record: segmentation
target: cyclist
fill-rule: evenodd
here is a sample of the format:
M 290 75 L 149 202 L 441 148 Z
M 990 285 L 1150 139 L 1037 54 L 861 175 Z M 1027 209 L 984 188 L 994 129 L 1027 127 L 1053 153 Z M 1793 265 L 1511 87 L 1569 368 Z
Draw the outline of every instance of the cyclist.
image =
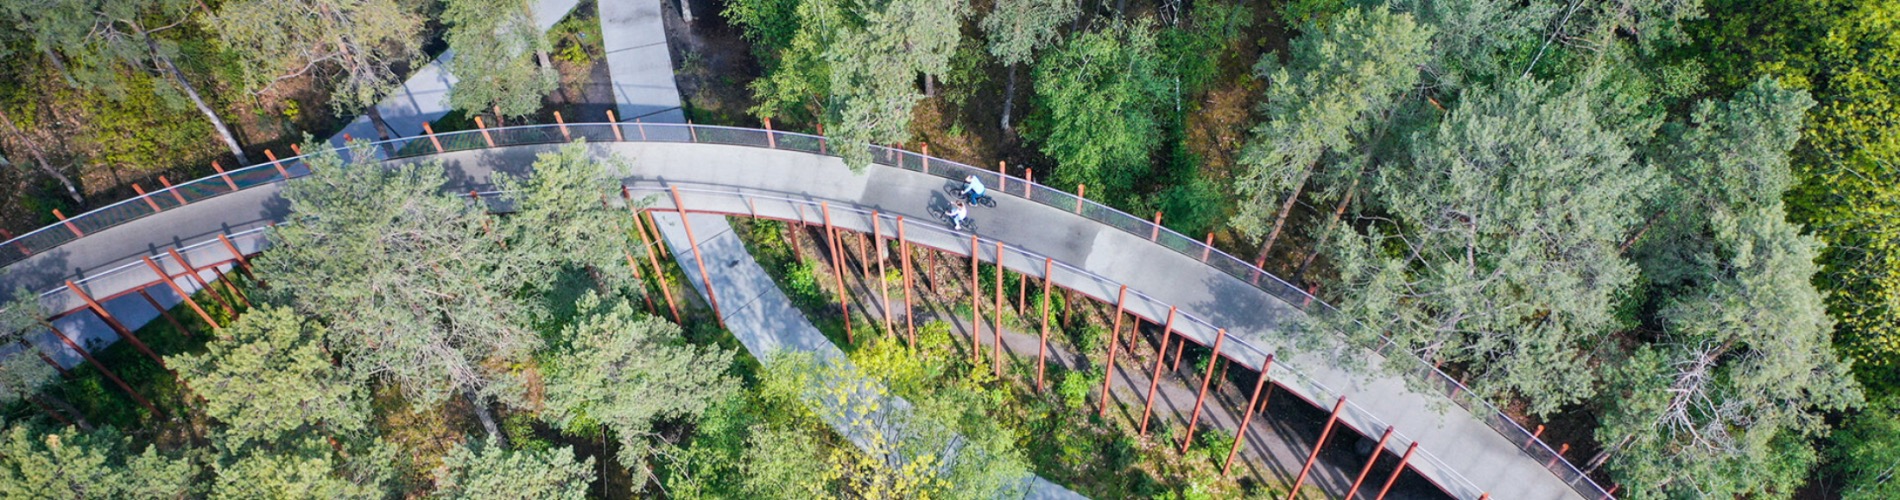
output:
M 962 193 L 970 203 L 974 204 L 985 195 L 985 187 L 975 175 L 968 175 L 966 178 L 966 186 L 962 191 Z
M 946 214 L 952 220 L 954 229 L 960 231 L 965 220 L 966 220 L 968 211 L 965 203 L 961 201 L 957 201 L 953 203 L 952 210 Z

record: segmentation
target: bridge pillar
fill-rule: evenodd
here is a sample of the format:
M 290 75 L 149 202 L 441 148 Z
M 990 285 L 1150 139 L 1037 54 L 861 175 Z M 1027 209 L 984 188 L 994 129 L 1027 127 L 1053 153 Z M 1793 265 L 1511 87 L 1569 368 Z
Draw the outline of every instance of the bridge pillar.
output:
M 912 296 L 914 287 L 911 271 L 911 255 L 905 235 L 904 219 L 901 215 L 896 218 L 900 247 L 902 272 L 904 281 L 905 315 L 909 343 L 913 350 L 916 346 L 916 339 L 914 327 L 914 313 Z
M 847 343 L 855 344 L 848 306 L 848 297 L 849 291 L 845 287 L 842 277 L 842 269 L 844 265 L 841 254 L 842 244 L 838 239 L 837 231 L 833 225 L 827 202 L 821 200 L 820 204 L 826 233 L 828 250 L 830 254 L 831 263 L 838 290 L 838 299 L 847 337 Z
M 676 210 L 681 218 L 681 223 L 689 241 L 689 245 L 706 289 L 707 296 L 710 304 L 714 311 L 717 324 L 724 329 L 723 318 L 716 297 L 713 284 L 703 262 L 703 257 L 697 246 L 697 240 L 692 230 L 688 214 L 683 205 L 682 199 L 677 186 L 672 186 L 670 190 L 675 203 Z
M 1259 371 L 1259 376 L 1248 404 L 1243 410 L 1243 419 L 1238 429 L 1232 446 L 1223 465 L 1222 476 L 1226 476 L 1231 468 L 1232 463 L 1247 432 L 1253 415 L 1261 403 L 1262 392 L 1268 384 L 1270 370 L 1274 358 L 1273 354 L 1268 354 Z
M 1388 426 L 1383 433 L 1366 463 L 1349 488 L 1345 500 L 1352 500 L 1356 495 L 1362 484 L 1377 461 L 1382 457 L 1386 444 L 1394 432 L 1394 426 Z
M 971 349 L 973 366 L 980 362 L 980 328 L 982 324 L 980 309 L 981 302 L 978 284 L 978 268 L 980 249 L 978 237 L 972 233 L 970 240 L 970 290 L 972 313 L 971 322 L 972 344 Z
M 1004 354 L 1001 350 L 1002 314 L 1004 270 L 1003 261 L 1005 249 L 1003 241 L 996 241 L 994 263 L 996 270 L 994 287 L 994 306 L 992 311 L 993 323 L 992 331 L 994 346 L 992 351 L 993 357 L 994 374 L 1001 380 L 1001 366 Z
M 883 317 L 885 330 L 888 335 L 895 335 L 890 311 L 891 305 L 889 295 L 889 284 L 885 277 L 888 273 L 884 255 L 887 248 L 881 234 L 882 218 L 878 211 L 873 210 L 872 215 L 872 234 L 875 250 L 874 257 L 877 261 L 879 273 L 877 281 L 880 285 L 880 308 Z
M 1207 391 L 1215 374 L 1215 369 L 1222 359 L 1220 354 L 1226 335 L 1224 329 L 1218 329 L 1217 334 L 1217 339 L 1201 386 L 1199 390 L 1194 408 L 1182 443 L 1182 453 L 1186 453 L 1191 443 L 1205 399 Z
M 143 288 L 136 290 L 147 302 L 157 310 L 164 319 L 183 335 L 187 338 L 191 338 L 192 334 L 164 307 Z
M 643 221 L 640 211 L 629 204 L 632 213 L 636 231 L 639 235 L 646 250 L 645 253 L 652 269 L 655 283 L 662 293 L 676 324 L 683 322 L 676 302 L 667 285 L 663 268 L 661 267 L 655 254 L 660 250 L 654 245 L 654 238 L 649 236 L 646 225 Z
M 1392 473 L 1382 487 L 1378 495 L 1374 500 L 1383 500 L 1398 478 L 1405 469 L 1407 463 L 1418 447 L 1418 443 L 1414 442 L 1409 445 L 1407 449 L 1401 457 L 1399 462 Z
M 166 366 L 162 358 L 155 353 L 127 327 L 113 316 L 104 308 L 88 293 L 71 280 L 65 280 L 66 286 L 86 304 L 87 308 L 107 323 L 115 332 L 128 341 L 138 350 L 156 363 L 162 368 Z
M 1116 356 L 1116 350 L 1119 343 L 1119 334 L 1124 314 L 1124 306 L 1127 289 L 1127 285 L 1121 285 L 1116 300 L 1116 307 L 1110 336 L 1107 340 L 1109 350 L 1104 364 L 1106 368 L 1098 416 L 1105 416 L 1107 406 L 1111 403 L 1110 389 L 1113 378 L 1114 364 Z
M 1320 435 L 1303 467 L 1291 487 L 1288 500 L 1296 499 L 1305 479 L 1308 475 L 1320 452 L 1327 441 L 1340 413 L 1343 409 L 1346 399 L 1342 396 L 1337 401 Z
M 1159 380 L 1163 375 L 1163 369 L 1166 356 L 1166 349 L 1171 337 L 1172 327 L 1176 314 L 1176 306 L 1170 306 L 1169 314 L 1165 323 L 1163 335 L 1156 357 L 1156 362 L 1151 375 L 1151 383 L 1147 395 L 1142 418 L 1140 424 L 1140 436 L 1146 438 L 1152 408 L 1153 399 L 1156 393 Z
M 1053 262 L 1052 258 L 1045 258 L 1045 265 L 1043 277 L 1043 287 L 1041 299 L 1040 316 L 1041 329 L 1037 363 L 1037 388 L 1039 392 L 1043 390 L 1046 361 L 1047 341 L 1049 330 L 1049 315 L 1051 274 Z

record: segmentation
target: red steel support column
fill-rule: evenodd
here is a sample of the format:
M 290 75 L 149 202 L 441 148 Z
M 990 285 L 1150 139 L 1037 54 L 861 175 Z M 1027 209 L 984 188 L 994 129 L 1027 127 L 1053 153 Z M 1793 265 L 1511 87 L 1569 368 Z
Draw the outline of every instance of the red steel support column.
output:
M 697 241 L 691 228 L 683 202 L 676 185 L 669 190 L 675 203 L 676 210 L 681 218 L 681 222 L 686 234 L 698 268 L 702 277 L 710 304 L 714 311 L 717 324 L 724 329 L 723 319 L 709 275 L 704 265 L 701 253 L 697 247 Z
M 1146 438 L 1152 407 L 1153 399 L 1157 389 L 1159 380 L 1163 376 L 1162 371 L 1166 350 L 1172 331 L 1172 324 L 1176 315 L 1176 306 L 1170 306 L 1170 310 L 1164 326 L 1164 330 L 1154 368 L 1151 374 L 1151 384 L 1147 396 L 1140 427 L 1140 436 Z
M 1179 365 L 1183 356 L 1186 344 L 1188 339 L 1184 337 L 1183 341 L 1176 344 L 1176 350 L 1174 358 L 1170 366 L 1170 370 L 1179 371 Z
M 766 134 L 768 141 L 768 147 L 771 149 L 776 149 L 776 143 L 775 134 L 773 131 L 771 119 L 767 116 L 766 118 L 762 118 L 763 124 L 766 130 Z
M 657 250 L 653 237 L 650 237 L 639 211 L 630 204 L 636 231 L 640 236 L 646 249 L 645 253 L 652 268 L 655 282 L 657 286 L 662 292 L 667 304 L 676 324 L 682 322 L 678 306 L 667 285 L 665 274 L 656 257 Z
M 1040 318 L 1041 328 L 1037 365 L 1037 391 L 1043 390 L 1049 325 L 1050 282 L 1053 258 L 1045 258 L 1045 267 L 1043 277 L 1043 294 L 1041 298 Z
M 89 309 L 102 319 L 117 333 L 128 341 L 142 353 L 149 357 L 162 368 L 166 366 L 162 358 L 157 355 L 130 330 L 113 316 L 88 293 L 71 280 L 66 280 L 65 284 L 69 290 L 82 299 Z
M 827 238 L 828 251 L 831 255 L 831 264 L 838 289 L 838 298 L 847 336 L 847 343 L 855 344 L 848 306 L 848 291 L 845 287 L 842 277 L 842 268 L 844 264 L 841 255 L 841 243 L 838 239 L 828 208 L 828 202 L 822 201 L 820 202 Z
M 1290 490 L 1288 500 L 1292 500 L 1298 497 L 1298 493 L 1316 460 L 1318 455 L 1328 439 L 1331 431 L 1346 401 L 1343 396 L 1338 399 L 1318 440 L 1312 450 L 1301 471 L 1298 475 Z
M 970 277 L 970 290 L 972 313 L 971 325 L 972 337 L 972 365 L 980 362 L 980 328 L 982 324 L 980 310 L 980 292 L 978 286 L 978 265 L 980 250 L 978 237 L 973 234 L 970 240 L 971 244 Z
M 1401 474 L 1405 469 L 1407 463 L 1418 447 L 1418 443 L 1414 442 L 1409 445 L 1407 449 L 1401 457 L 1399 462 L 1392 473 L 1382 487 L 1378 495 L 1374 500 L 1383 500 Z
M 152 259 L 148 256 L 141 257 L 151 270 L 189 305 L 200 317 L 205 323 L 215 329 L 221 327 L 203 308 L 192 299 L 191 295 L 175 282 L 172 275 L 168 273 Z
M 51 331 L 68 347 L 80 355 L 80 356 L 123 390 L 139 404 L 149 410 L 155 415 L 162 415 L 161 411 L 154 406 L 151 402 L 135 391 L 111 370 L 101 363 L 86 350 L 61 331 L 52 322 L 41 319 L 40 323 Z
M 1223 466 L 1222 473 L 1223 478 L 1229 473 L 1233 461 L 1250 425 L 1252 417 L 1259 405 L 1263 390 L 1266 386 L 1270 377 L 1268 376 L 1274 357 L 1270 353 L 1265 359 L 1260 369 L 1258 379 L 1247 407 L 1243 408 L 1243 419 L 1240 426 L 1237 430 L 1233 444 Z
M 1226 336 L 1224 329 L 1218 329 L 1217 334 L 1217 339 L 1201 386 L 1198 393 L 1196 403 L 1191 415 L 1182 446 L 1182 453 L 1186 453 L 1189 447 L 1201 413 L 1207 391 L 1215 374 L 1216 366 L 1221 362 L 1220 352 Z
M 237 313 L 233 304 L 225 300 L 222 295 L 198 274 L 198 269 L 194 266 L 180 253 L 174 248 L 168 248 L 167 252 L 186 270 L 185 274 L 201 287 L 201 291 L 205 291 L 221 305 L 232 318 L 236 318 Z
M 877 281 L 880 285 L 880 309 L 883 314 L 884 327 L 888 335 L 895 335 L 895 331 L 892 325 L 888 287 L 888 282 L 885 278 L 888 274 L 884 256 L 886 247 L 881 236 L 881 228 L 882 220 L 878 211 L 873 210 L 872 215 L 872 236 L 875 243 L 875 252 L 869 256 L 877 261 L 879 273 Z
M 1119 333 L 1123 317 L 1123 308 L 1125 301 L 1127 286 L 1122 284 L 1116 299 L 1116 310 L 1111 331 L 1111 335 L 1107 340 L 1109 349 L 1105 363 L 1106 370 L 1104 383 L 1102 389 L 1101 405 L 1098 411 L 1098 416 L 1104 416 L 1110 401 L 1110 389 L 1112 381 L 1117 347 L 1119 343 Z
M 149 304 L 157 310 L 164 319 L 183 335 L 188 338 L 192 337 L 191 333 L 164 307 L 142 288 L 137 290 L 137 293 L 143 297 Z
M 1210 255 L 1212 242 L 1214 233 L 1209 231 L 1203 244 L 1203 252 L 1200 260 L 1205 263 Z
M 992 353 L 994 370 L 996 376 L 1001 379 L 1001 366 L 1004 355 L 1001 349 L 1002 316 L 1004 269 L 1003 262 L 1005 248 L 1002 240 L 996 241 L 995 262 L 996 273 L 994 287 L 994 295 L 995 305 L 992 312 L 994 326 L 992 331 L 994 346 Z
M 1086 189 L 1086 184 L 1078 184 L 1076 195 L 1077 199 L 1076 203 L 1075 212 L 1079 214 L 1083 205 L 1083 202 Z
M 906 308 L 905 317 L 907 325 L 907 336 L 911 347 L 916 348 L 916 338 L 914 328 L 912 295 L 914 286 L 911 271 L 911 256 L 905 234 L 904 219 L 901 215 L 897 217 L 898 238 L 900 242 L 901 264 L 903 270 L 905 303 Z
M 1388 426 L 1382 434 L 1370 457 L 1365 465 L 1352 483 L 1344 500 L 1352 500 L 1356 495 L 1364 480 L 1369 474 L 1371 470 L 1378 460 L 1383 455 L 1386 444 L 1394 432 L 1395 427 Z
M 1161 227 L 1162 212 L 1158 210 L 1155 213 L 1151 229 L 1151 241 L 1156 241 L 1158 238 L 1158 232 Z
M 252 266 L 248 263 L 248 259 L 234 244 L 227 236 L 221 233 L 217 237 L 221 242 L 233 255 L 235 260 L 239 264 L 238 269 L 249 279 L 257 283 L 261 286 L 267 286 L 257 279 L 251 270 Z

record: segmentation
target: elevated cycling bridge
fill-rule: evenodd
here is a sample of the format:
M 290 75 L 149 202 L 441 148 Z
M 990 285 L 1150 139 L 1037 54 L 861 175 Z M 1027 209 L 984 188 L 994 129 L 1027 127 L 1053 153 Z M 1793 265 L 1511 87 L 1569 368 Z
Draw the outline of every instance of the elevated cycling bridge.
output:
M 1212 347 L 1234 364 L 1258 370 L 1273 356 L 1268 379 L 1319 408 L 1333 408 L 1337 423 L 1369 437 L 1391 433 L 1383 452 L 1406 456 L 1404 465 L 1455 497 L 1515 499 L 1607 498 L 1611 496 L 1538 438 L 1426 362 L 1388 344 L 1354 345 L 1341 335 L 1322 338 L 1323 349 L 1297 349 L 1288 327 L 1303 315 L 1328 307 L 1320 300 L 1239 259 L 1163 227 L 1068 193 L 999 173 L 905 151 L 874 146 L 874 167 L 855 173 L 834 156 L 826 138 L 787 132 L 724 127 L 638 123 L 591 123 L 482 129 L 396 139 L 370 152 L 391 161 L 442 161 L 456 184 L 482 191 L 494 171 L 525 171 L 536 156 L 570 140 L 585 139 L 599 156 L 618 154 L 633 161 L 623 183 L 631 194 L 644 195 L 647 209 L 798 220 L 831 225 L 994 262 L 1033 279 L 1049 278 L 1053 283 L 1169 328 L 1173 336 Z M 249 167 L 147 193 L 0 243 L 0 263 L 9 271 L 0 287 L 28 286 L 69 321 L 95 321 L 88 301 L 123 308 L 145 289 L 168 282 L 186 284 L 267 245 L 263 228 L 284 219 L 289 209 L 279 193 L 282 181 L 309 173 L 299 157 Z M 980 177 L 1000 204 L 974 213 L 983 222 L 976 234 L 953 232 L 932 220 L 928 209 L 943 202 L 943 186 L 968 174 Z M 1335 365 L 1334 359 L 1358 359 L 1356 368 Z

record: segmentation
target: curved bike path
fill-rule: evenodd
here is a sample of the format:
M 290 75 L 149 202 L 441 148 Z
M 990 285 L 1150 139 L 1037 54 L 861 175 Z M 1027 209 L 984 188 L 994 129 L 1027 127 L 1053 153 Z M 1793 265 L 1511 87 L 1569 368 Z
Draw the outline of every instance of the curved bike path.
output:
M 1405 438 L 1388 443 L 1388 451 L 1399 454 L 1407 443 L 1420 442 L 1421 453 L 1409 465 L 1459 498 L 1582 498 L 1542 464 L 1473 415 L 1438 395 L 1411 390 L 1401 378 L 1376 370 L 1384 356 L 1333 340 L 1325 347 L 1364 361 L 1362 369 L 1333 365 L 1330 357 L 1310 349 L 1296 350 L 1284 327 L 1304 313 L 1264 292 L 1178 252 L 1069 212 L 1003 195 L 997 208 L 976 210 L 986 248 L 992 238 L 1115 282 L 1057 272 L 1056 283 L 1112 303 L 1117 283 L 1225 329 L 1233 337 L 1259 348 L 1223 351 L 1235 362 L 1258 367 L 1264 351 L 1276 353 L 1275 382 L 1321 407 L 1342 395 L 1363 411 L 1340 419 L 1363 434 L 1376 435 L 1390 424 Z M 590 146 L 601 154 L 618 154 L 633 160 L 626 184 L 646 192 L 679 185 L 688 209 L 813 219 L 810 214 L 770 214 L 776 199 L 819 201 L 899 215 L 929 225 L 929 207 L 943 203 L 945 178 L 877 165 L 855 174 L 834 157 L 753 147 L 670 143 L 600 143 Z M 287 212 L 276 183 L 194 203 L 91 234 L 13 265 L 0 286 L 48 289 L 71 279 L 137 261 L 138 256 L 218 234 L 236 232 L 281 220 Z M 495 169 L 519 171 L 552 146 L 516 146 L 453 153 L 400 161 L 444 160 L 458 189 L 484 187 Z M 968 249 L 967 238 L 941 231 L 917 231 L 905 234 L 910 241 L 952 251 Z M 1177 324 L 1178 332 L 1207 346 L 1213 342 L 1212 324 Z M 1129 311 L 1155 322 L 1165 321 L 1166 311 L 1133 303 Z M 1006 267 L 1038 276 L 1043 263 L 1005 258 Z M 856 230 L 870 231 L 870 222 L 863 217 L 835 217 L 835 224 Z M 84 285 L 97 296 L 114 294 L 113 285 L 95 280 Z M 125 282 L 148 282 L 153 277 L 126 271 L 113 276 Z M 654 206 L 671 208 L 672 200 L 656 196 Z M 58 311 L 84 304 L 53 304 Z M 779 210 L 795 210 L 788 201 Z

